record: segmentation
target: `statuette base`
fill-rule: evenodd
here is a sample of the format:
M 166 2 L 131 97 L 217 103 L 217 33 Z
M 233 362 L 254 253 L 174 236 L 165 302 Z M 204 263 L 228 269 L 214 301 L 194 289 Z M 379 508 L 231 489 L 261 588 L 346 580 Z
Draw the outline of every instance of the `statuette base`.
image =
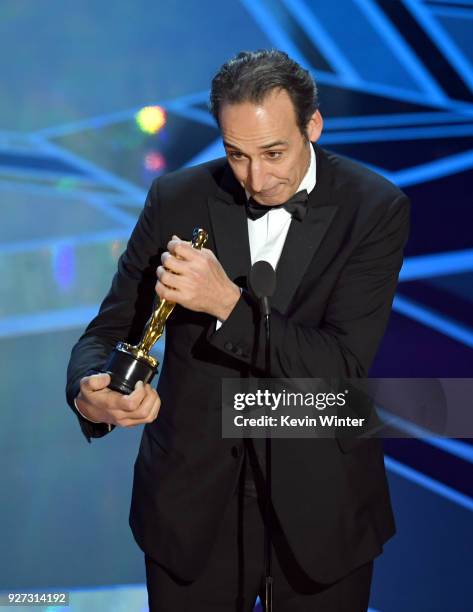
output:
M 131 394 L 135 387 L 136 383 L 140 380 L 145 384 L 151 382 L 157 370 L 158 364 L 157 360 L 149 355 L 139 354 L 136 348 L 126 343 L 120 342 L 111 353 L 107 363 L 102 371 L 108 373 L 112 379 L 108 388 L 126 395 Z

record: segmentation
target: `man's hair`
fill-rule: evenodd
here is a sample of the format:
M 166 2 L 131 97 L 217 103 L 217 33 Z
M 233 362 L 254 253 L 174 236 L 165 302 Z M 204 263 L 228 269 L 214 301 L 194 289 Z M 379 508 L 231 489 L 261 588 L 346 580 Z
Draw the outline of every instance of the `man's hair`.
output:
M 311 117 L 318 107 L 317 87 L 310 73 L 293 60 L 285 53 L 278 50 L 260 50 L 253 52 L 241 52 L 222 66 L 212 81 L 209 104 L 209 108 L 218 125 L 220 109 L 225 104 L 236 104 L 244 102 L 261 103 L 271 91 L 278 89 L 285 90 L 291 98 L 295 112 L 297 124 L 301 132 L 305 137 L 307 125 Z

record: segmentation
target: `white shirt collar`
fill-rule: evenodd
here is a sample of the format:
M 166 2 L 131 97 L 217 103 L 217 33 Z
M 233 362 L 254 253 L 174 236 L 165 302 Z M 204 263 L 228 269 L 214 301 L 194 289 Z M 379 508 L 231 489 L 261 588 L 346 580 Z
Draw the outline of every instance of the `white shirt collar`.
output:
M 316 183 L 316 158 L 314 148 L 312 144 L 310 144 L 310 162 L 309 167 L 298 188 L 297 192 L 305 189 L 310 194 L 315 187 Z

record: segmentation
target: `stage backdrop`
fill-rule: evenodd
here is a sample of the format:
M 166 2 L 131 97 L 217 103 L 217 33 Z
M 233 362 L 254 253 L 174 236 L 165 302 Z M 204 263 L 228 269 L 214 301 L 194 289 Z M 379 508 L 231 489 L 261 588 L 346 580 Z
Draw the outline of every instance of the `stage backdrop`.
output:
M 221 63 L 239 50 L 275 47 L 284 50 L 311 70 L 318 82 L 325 129 L 321 144 L 370 166 L 403 188 L 412 199 L 412 231 L 391 322 L 372 374 L 379 376 L 472 377 L 473 368 L 473 233 L 472 229 L 473 123 L 473 1 L 434 0 L 183 0 L 122 0 L 110 3 L 99 0 L 4 0 L 0 5 L 0 401 L 0 444 L 2 463 L 0 482 L 0 590 L 57 588 L 73 591 L 74 610 L 145 610 L 144 565 L 127 525 L 132 472 L 141 430 L 115 430 L 112 435 L 88 445 L 64 399 L 65 370 L 71 347 L 99 306 L 154 176 L 222 155 L 220 137 L 206 106 L 210 79 Z M 377 612 L 466 612 L 472 608 L 473 524 L 472 441 L 411 441 L 386 443 L 386 461 L 399 531 L 376 566 L 371 603 Z

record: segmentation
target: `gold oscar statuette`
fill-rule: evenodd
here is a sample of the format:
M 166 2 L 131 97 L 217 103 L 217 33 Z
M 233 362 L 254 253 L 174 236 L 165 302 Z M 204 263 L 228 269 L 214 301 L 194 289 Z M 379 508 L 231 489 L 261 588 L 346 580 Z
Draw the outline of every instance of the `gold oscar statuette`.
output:
M 146 325 L 140 342 L 136 345 L 131 345 L 125 342 L 119 342 L 113 350 L 103 371 L 111 376 L 110 388 L 124 394 L 129 394 L 134 390 L 136 382 L 140 380 L 145 384 L 150 382 L 156 373 L 159 364 L 156 358 L 149 354 L 156 341 L 163 335 L 166 322 L 175 307 L 175 303 L 164 300 L 160 300 L 153 312 Z M 206 244 L 208 236 L 206 230 L 195 228 L 192 235 L 192 247 L 200 250 Z

